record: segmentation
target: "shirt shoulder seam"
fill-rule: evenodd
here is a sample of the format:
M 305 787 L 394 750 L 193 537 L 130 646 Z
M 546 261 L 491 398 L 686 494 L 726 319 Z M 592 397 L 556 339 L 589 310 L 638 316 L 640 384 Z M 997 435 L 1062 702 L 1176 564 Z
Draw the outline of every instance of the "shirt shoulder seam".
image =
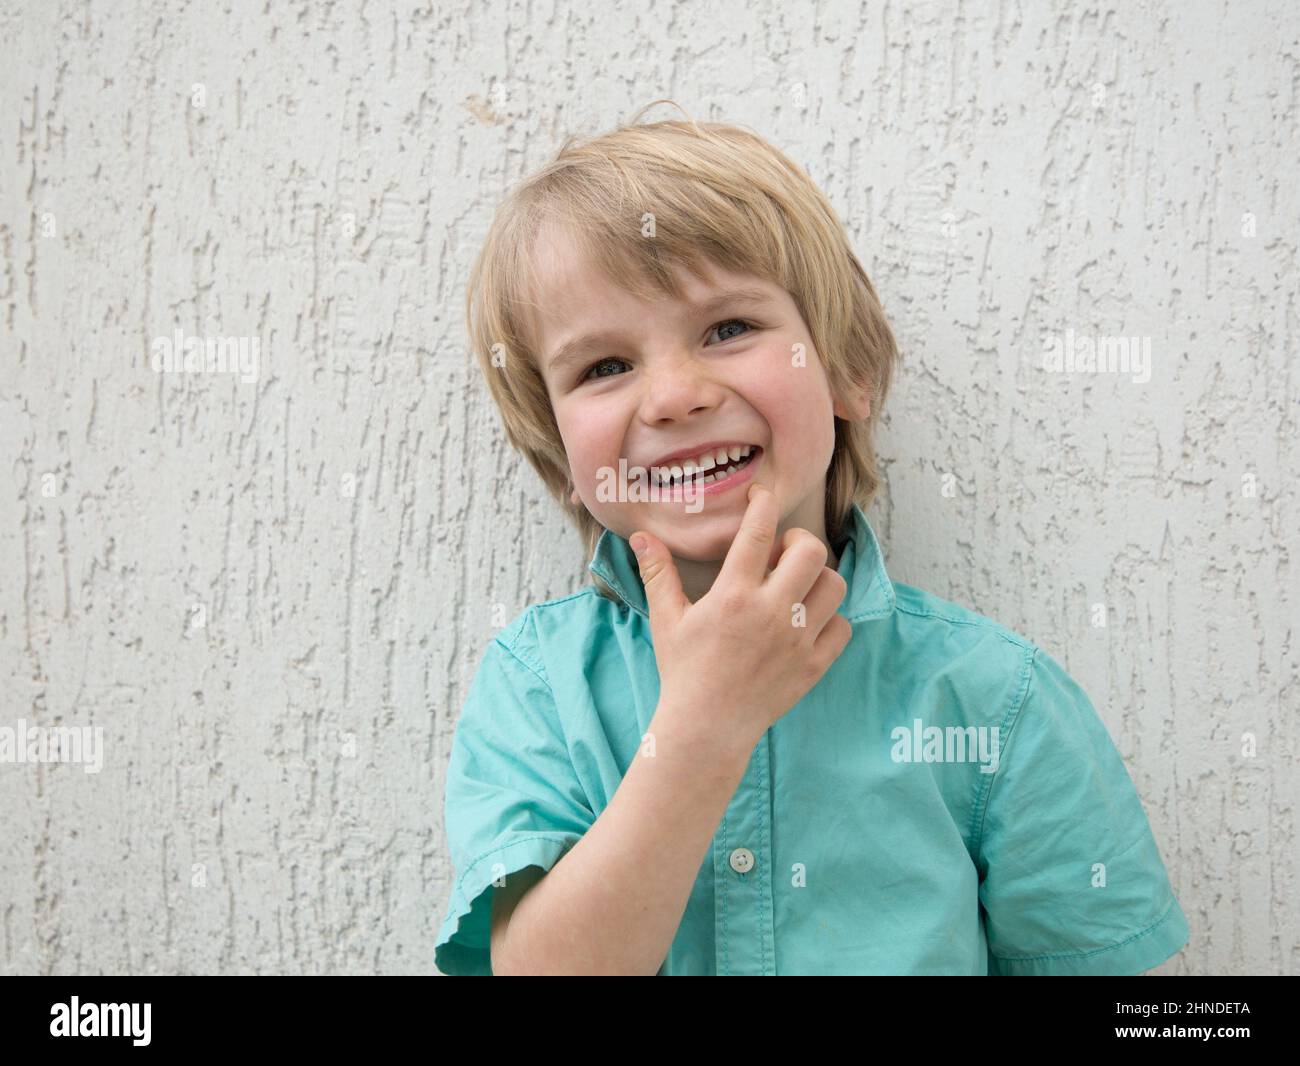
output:
M 589 585 L 577 591 L 567 595 L 539 603 L 534 605 L 534 610 L 561 605 L 574 599 L 593 594 L 598 594 L 594 587 Z
M 992 631 L 997 636 L 1019 648 L 1036 650 L 1036 646 L 1030 642 L 1010 631 L 992 619 L 983 619 L 959 618 L 933 611 L 908 606 L 898 603 L 895 608 L 901 612 L 918 617 L 931 618 L 954 624 Z
M 532 624 L 531 608 L 519 625 L 515 627 L 508 643 L 500 633 L 493 638 L 493 643 L 500 645 L 508 654 L 537 677 L 554 699 L 554 694 L 542 663 L 536 660 L 528 648 L 520 646 L 519 638 L 524 628 Z
M 1025 649 L 1016 690 L 1001 723 L 998 728 L 998 737 L 1005 738 L 1000 745 L 1005 747 L 1012 731 L 1019 720 L 1031 688 L 1033 662 L 1040 648 L 1033 645 L 1022 645 Z M 986 779 L 978 788 L 972 815 L 973 842 L 972 855 L 977 871 L 980 860 L 987 813 L 991 791 L 1006 763 L 1006 759 L 999 759 L 998 772 L 988 775 L 981 775 Z
M 533 624 L 533 613 L 543 609 L 558 606 L 581 597 L 599 595 L 598 591 L 592 586 L 587 586 L 577 591 L 565 596 L 531 605 L 516 622 L 495 636 L 494 640 L 530 669 L 550 687 L 544 666 L 528 649 L 521 646 L 520 639 L 525 628 Z
M 563 713 L 543 664 L 539 660 L 535 660 L 529 648 L 517 649 L 518 639 L 526 625 L 531 626 L 535 625 L 532 612 L 536 608 L 530 608 L 525 614 L 523 622 L 517 627 L 508 645 L 499 634 L 494 639 L 509 655 L 536 676 L 545 689 L 554 712 L 557 726 L 567 754 L 571 749 Z M 528 658 L 524 658 L 520 651 L 528 652 Z M 535 636 L 530 647 L 536 647 Z

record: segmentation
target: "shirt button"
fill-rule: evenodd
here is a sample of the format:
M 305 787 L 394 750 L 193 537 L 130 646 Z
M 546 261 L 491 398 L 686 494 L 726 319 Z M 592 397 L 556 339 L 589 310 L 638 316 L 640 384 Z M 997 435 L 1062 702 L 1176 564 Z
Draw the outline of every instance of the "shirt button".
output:
M 739 873 L 745 874 L 754 867 L 755 863 L 754 855 L 749 849 L 741 847 L 733 850 L 729 859 L 732 869 Z

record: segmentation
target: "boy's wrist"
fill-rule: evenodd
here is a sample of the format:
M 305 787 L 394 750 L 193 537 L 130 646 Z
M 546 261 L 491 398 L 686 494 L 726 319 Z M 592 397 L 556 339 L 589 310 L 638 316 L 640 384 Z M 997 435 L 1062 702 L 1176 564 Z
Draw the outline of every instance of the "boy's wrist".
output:
M 702 707 L 689 700 L 660 700 L 640 747 L 643 753 L 670 752 L 674 758 L 697 764 L 698 771 L 736 779 L 744 774 L 754 749 L 761 737 L 738 731 L 733 723 L 718 716 L 716 707 Z

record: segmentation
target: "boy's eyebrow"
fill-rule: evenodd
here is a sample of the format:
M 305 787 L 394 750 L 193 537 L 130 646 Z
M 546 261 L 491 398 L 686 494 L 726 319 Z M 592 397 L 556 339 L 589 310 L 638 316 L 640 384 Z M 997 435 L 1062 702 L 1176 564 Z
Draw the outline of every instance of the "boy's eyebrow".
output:
M 553 371 L 570 362 L 579 358 L 590 348 L 617 341 L 619 335 L 618 331 L 596 331 L 568 340 L 560 346 L 548 362 L 548 367 Z M 753 288 L 741 288 L 720 293 L 698 303 L 688 305 L 692 317 L 708 313 L 726 305 L 765 303 L 772 298 L 766 291 Z

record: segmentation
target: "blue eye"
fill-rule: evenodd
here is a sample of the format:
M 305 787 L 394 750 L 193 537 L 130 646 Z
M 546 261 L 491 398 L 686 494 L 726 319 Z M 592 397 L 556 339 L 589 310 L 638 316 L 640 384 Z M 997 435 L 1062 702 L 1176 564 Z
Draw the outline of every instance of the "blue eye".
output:
M 613 357 L 606 357 L 592 364 L 584 371 L 580 380 L 584 381 L 588 379 L 590 372 L 598 367 L 611 363 L 622 363 L 627 366 L 626 361 Z M 619 375 L 597 375 L 597 377 L 602 377 L 617 376 Z
M 622 364 L 628 367 L 627 361 L 616 357 L 605 357 L 589 365 L 580 375 L 579 384 L 593 379 L 592 371 L 607 364 Z M 717 330 L 721 327 L 736 325 L 743 326 L 745 332 L 753 332 L 757 327 L 745 320 L 737 319 L 728 319 L 715 323 L 710 332 Z M 719 339 L 723 342 L 733 339 L 737 336 L 743 336 L 743 332 Z M 605 378 L 621 375 L 615 374 L 597 374 L 594 378 Z
M 727 326 L 735 324 L 746 327 L 746 331 L 752 331 L 752 325 L 746 321 L 738 319 L 729 319 L 718 323 L 712 328 L 716 329 L 722 326 Z M 733 339 L 737 335 L 733 333 L 732 337 L 725 338 L 725 340 Z

